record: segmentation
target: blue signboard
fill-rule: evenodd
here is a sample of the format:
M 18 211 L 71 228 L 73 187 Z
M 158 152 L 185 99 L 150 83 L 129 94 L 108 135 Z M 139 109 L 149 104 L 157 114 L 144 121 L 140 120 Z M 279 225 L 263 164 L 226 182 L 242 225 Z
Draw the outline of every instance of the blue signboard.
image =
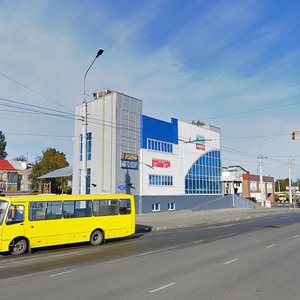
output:
M 122 152 L 121 154 L 120 167 L 123 169 L 129 169 L 138 170 L 138 155 L 134 154 L 126 153 Z
M 124 185 L 117 185 L 117 188 L 122 191 L 126 189 L 126 186 Z

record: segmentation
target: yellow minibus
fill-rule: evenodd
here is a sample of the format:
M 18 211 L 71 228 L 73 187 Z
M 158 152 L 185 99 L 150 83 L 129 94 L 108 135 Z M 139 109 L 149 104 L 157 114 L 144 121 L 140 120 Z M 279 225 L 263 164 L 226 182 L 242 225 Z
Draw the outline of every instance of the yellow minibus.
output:
M 91 245 L 100 245 L 105 239 L 118 238 L 128 236 L 135 232 L 135 213 L 134 196 L 126 194 L 77 195 L 50 195 L 43 195 L 9 196 L 0 197 L 0 252 L 9 252 L 14 255 L 20 255 L 34 248 L 90 241 Z

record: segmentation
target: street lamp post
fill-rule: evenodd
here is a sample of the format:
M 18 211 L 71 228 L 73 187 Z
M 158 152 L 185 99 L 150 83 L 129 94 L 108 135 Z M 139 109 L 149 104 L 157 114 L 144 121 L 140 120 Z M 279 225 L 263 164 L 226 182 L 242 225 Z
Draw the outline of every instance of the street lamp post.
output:
M 85 73 L 83 83 L 83 93 L 82 114 L 82 138 L 81 142 L 82 148 L 82 166 L 81 171 L 80 190 L 80 194 L 86 194 L 87 171 L 87 124 L 88 126 L 87 117 L 87 110 L 86 93 L 86 89 L 85 85 L 87 73 L 88 73 L 95 61 L 99 56 L 103 54 L 104 50 L 100 48 L 97 53 L 94 59 L 90 65 Z

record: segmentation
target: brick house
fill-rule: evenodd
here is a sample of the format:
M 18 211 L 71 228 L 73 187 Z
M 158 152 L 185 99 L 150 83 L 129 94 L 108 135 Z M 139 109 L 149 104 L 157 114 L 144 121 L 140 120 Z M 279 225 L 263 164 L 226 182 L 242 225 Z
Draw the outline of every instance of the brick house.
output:
M 223 190 L 224 194 L 238 194 L 247 199 L 253 200 L 257 202 L 261 202 L 260 175 L 255 175 L 246 170 L 240 166 L 229 166 L 222 168 L 222 174 Z M 274 201 L 274 194 L 275 188 L 274 177 L 268 176 L 263 176 L 263 191 L 265 191 L 265 200 Z

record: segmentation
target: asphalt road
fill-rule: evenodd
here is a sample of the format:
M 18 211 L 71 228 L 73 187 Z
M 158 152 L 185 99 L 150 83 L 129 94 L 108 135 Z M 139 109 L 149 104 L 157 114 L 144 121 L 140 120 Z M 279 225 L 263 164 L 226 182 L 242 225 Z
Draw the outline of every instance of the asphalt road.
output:
M 109 242 L 101 247 L 91 247 L 86 245 L 40 250 L 32 254 L 20 257 L 4 256 L 0 257 L 0 299 L 6 300 L 23 298 L 34 299 L 191 299 L 300 299 L 300 289 L 298 289 L 298 281 L 300 277 L 300 212 L 222 224 L 186 228 L 137 234 L 131 238 Z

